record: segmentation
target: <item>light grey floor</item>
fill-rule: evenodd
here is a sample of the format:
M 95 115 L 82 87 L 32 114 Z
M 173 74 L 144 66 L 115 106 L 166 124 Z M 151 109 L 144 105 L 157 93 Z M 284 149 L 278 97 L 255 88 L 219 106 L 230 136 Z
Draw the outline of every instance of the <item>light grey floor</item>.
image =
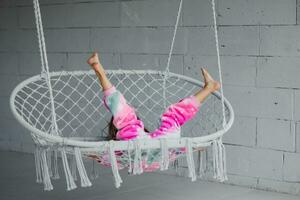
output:
M 124 182 L 120 189 L 116 189 L 113 185 L 113 180 L 108 170 L 102 171 L 100 177 L 93 181 L 93 186 L 89 188 L 79 188 L 67 193 L 63 174 L 61 172 L 61 179 L 53 182 L 54 190 L 50 192 L 44 192 L 42 185 L 35 183 L 35 172 L 33 156 L 29 154 L 18 153 L 14 152 L 0 152 L 1 163 L 0 166 L 0 200 L 42 200 L 54 199 L 57 200 L 69 200 L 67 199 L 78 200 L 80 199 L 85 200 L 119 200 L 117 199 L 128 200 L 189 200 L 203 199 L 212 200 L 300 200 L 299 196 L 295 196 L 284 194 L 257 190 L 217 183 L 199 181 L 193 182 L 186 178 L 151 173 L 135 176 L 129 176 L 122 174 Z

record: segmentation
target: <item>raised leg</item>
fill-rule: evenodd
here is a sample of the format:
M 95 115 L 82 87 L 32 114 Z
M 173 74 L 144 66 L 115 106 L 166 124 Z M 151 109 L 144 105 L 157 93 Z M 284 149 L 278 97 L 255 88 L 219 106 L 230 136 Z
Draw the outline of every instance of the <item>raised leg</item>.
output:
M 201 68 L 202 73 L 204 80 L 205 85 L 203 89 L 199 91 L 194 95 L 199 103 L 203 103 L 206 98 L 213 92 L 219 89 L 220 87 L 220 83 L 214 80 L 208 72 L 208 71 L 203 68 Z
M 161 125 L 157 130 L 150 134 L 151 138 L 164 137 L 173 137 L 177 138 L 180 137 L 179 132 L 182 125 L 194 117 L 198 111 L 201 105 L 208 96 L 213 92 L 220 88 L 219 82 L 215 81 L 205 69 L 201 69 L 204 79 L 205 84 L 204 88 L 199 91 L 195 94 L 189 97 L 187 97 L 174 104 L 170 105 L 162 116 L 161 119 Z
M 116 139 L 121 140 L 128 140 L 133 139 L 139 137 L 143 137 L 147 136 L 143 133 L 144 127 L 142 121 L 137 118 L 134 108 L 127 104 L 127 102 L 123 95 L 114 87 L 107 77 L 104 69 L 99 60 L 98 53 L 94 53 L 87 61 L 87 62 L 94 70 L 98 78 L 103 89 L 103 98 L 104 104 L 108 110 L 112 113 L 113 117 L 113 124 L 117 130 Z
M 101 63 L 100 62 L 98 55 L 95 51 L 87 61 L 87 63 L 94 69 L 95 73 L 97 76 L 103 89 L 103 90 L 107 90 L 111 88 L 113 86 L 107 77 L 104 69 Z

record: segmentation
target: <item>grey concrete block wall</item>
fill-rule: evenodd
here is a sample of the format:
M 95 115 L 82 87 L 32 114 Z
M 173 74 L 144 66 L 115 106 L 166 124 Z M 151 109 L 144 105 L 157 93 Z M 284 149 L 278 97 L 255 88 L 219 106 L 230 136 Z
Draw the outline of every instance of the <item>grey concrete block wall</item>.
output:
M 231 130 L 224 136 L 227 152 L 227 166 L 230 179 L 227 183 L 297 194 L 300 194 L 300 93 L 299 68 L 300 44 L 300 12 L 298 0 L 216 0 L 217 5 L 224 87 L 225 94 L 232 104 L 236 114 L 236 120 Z M 51 70 L 79 70 L 88 68 L 85 62 L 86 57 L 94 50 L 99 50 L 104 65 L 110 69 L 154 69 L 162 70 L 166 65 L 169 48 L 179 0 L 40 0 L 45 30 L 49 61 Z M 13 88 L 22 80 L 39 73 L 40 69 L 38 47 L 31 0 L 2 0 L 0 4 L 0 122 L 0 149 L 17 151 L 32 152 L 33 146 L 29 133 L 17 123 L 9 109 L 9 96 Z M 174 56 L 171 63 L 171 71 L 196 78 L 200 77 L 199 66 L 205 66 L 217 78 L 217 64 L 212 22 L 211 4 L 209 0 L 184 0 L 174 52 Z

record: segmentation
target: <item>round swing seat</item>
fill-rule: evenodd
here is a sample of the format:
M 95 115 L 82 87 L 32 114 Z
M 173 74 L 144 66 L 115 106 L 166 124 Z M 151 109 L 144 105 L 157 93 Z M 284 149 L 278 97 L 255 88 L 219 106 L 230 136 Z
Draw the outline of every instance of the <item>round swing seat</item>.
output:
M 158 169 L 168 169 L 169 162 L 176 161 L 181 155 L 186 155 L 192 181 L 196 179 L 194 163 L 192 154 L 195 149 L 212 145 L 214 168 L 214 177 L 222 181 L 226 180 L 225 150 L 221 140 L 223 134 L 227 132 L 234 122 L 234 111 L 225 97 L 222 104 L 221 95 L 217 92 L 213 93 L 201 106 L 200 110 L 194 118 L 181 127 L 181 138 L 175 139 L 149 139 L 129 141 L 107 141 L 108 127 L 111 118 L 111 114 L 105 107 L 102 100 L 102 89 L 93 71 L 62 71 L 49 73 L 49 76 L 39 75 L 34 76 L 20 83 L 13 91 L 10 98 L 10 107 L 15 117 L 25 128 L 29 130 L 36 145 L 35 157 L 37 170 L 37 182 L 44 182 L 45 190 L 52 190 L 49 171 L 47 158 L 51 157 L 51 151 L 55 152 L 60 151 L 67 180 L 68 191 L 76 188 L 68 163 L 67 153 L 75 156 L 83 187 L 91 185 L 86 173 L 81 156 L 96 160 L 102 165 L 111 167 L 115 178 L 115 185 L 119 188 L 122 181 L 118 169 L 128 168 L 130 173 L 139 174 L 145 171 L 154 171 Z M 181 75 L 173 73 L 165 73 L 160 71 L 108 70 L 107 75 L 110 80 L 136 110 L 137 114 L 144 123 L 145 127 L 151 132 L 159 126 L 161 115 L 167 106 L 176 102 L 185 97 L 192 95 L 203 87 L 203 82 Z M 48 88 L 49 80 L 52 86 L 52 91 Z
M 194 160 L 193 151 L 203 147 L 212 146 L 213 172 L 215 178 L 221 181 L 227 180 L 225 147 L 222 143 L 222 135 L 226 133 L 232 125 L 234 120 L 234 113 L 230 104 L 223 94 L 221 69 L 215 4 L 214 0 L 211 0 L 214 20 L 214 27 L 221 92 L 214 92 L 201 106 L 200 110 L 194 118 L 181 127 L 181 138 L 147 139 L 141 139 L 125 141 L 106 141 L 111 114 L 106 109 L 102 101 L 102 89 L 93 71 L 73 71 L 49 72 L 45 40 L 39 4 L 39 0 L 33 0 L 42 69 L 41 75 L 34 76 L 22 82 L 13 90 L 10 100 L 10 107 L 15 117 L 25 128 L 29 130 L 36 145 L 35 154 L 35 159 L 37 182 L 44 183 L 44 190 L 52 190 L 51 178 L 58 178 L 57 153 L 60 151 L 68 190 L 76 189 L 75 178 L 78 170 L 82 187 L 92 186 L 83 163 L 82 155 L 97 161 L 104 165 L 110 166 L 115 180 L 115 186 L 119 188 L 122 181 L 118 170 L 127 167 L 130 173 L 139 174 L 145 171 L 152 171 L 159 168 L 163 170 L 168 169 L 169 161 L 175 161 L 180 155 L 185 155 L 190 178 L 194 181 L 197 177 Z M 169 68 L 182 6 L 182 0 L 180 0 L 171 46 L 165 71 L 108 70 L 107 74 L 110 80 L 136 110 L 137 114 L 149 131 L 155 130 L 160 125 L 160 117 L 168 105 L 172 104 L 185 97 L 192 95 L 203 87 L 203 82 L 181 75 L 168 72 Z M 200 156 L 199 167 L 199 175 L 204 173 L 202 165 L 203 156 Z M 67 154 L 72 154 L 73 158 L 71 170 L 70 168 Z M 51 163 L 53 153 L 54 164 Z
M 51 133 L 54 129 L 52 124 L 51 101 L 46 79 L 41 75 L 34 76 L 20 83 L 13 91 L 10 100 L 11 109 L 15 117 L 24 127 L 30 131 L 35 141 L 40 144 L 57 145 L 61 144 L 71 146 L 76 146 L 84 148 L 98 148 L 104 144 L 108 131 L 108 124 L 111 118 L 111 114 L 104 106 L 102 99 L 102 89 L 93 71 L 61 71 L 50 73 L 56 119 L 58 129 L 57 133 Z M 199 81 L 179 74 L 171 73 L 167 76 L 165 84 L 165 92 L 163 88 L 165 73 L 158 71 L 108 70 L 107 74 L 111 82 L 123 93 L 129 104 L 135 107 L 137 114 L 144 123 L 146 128 L 151 131 L 156 129 L 159 124 L 160 116 L 167 106 L 178 101 L 183 98 L 193 94 L 203 87 L 203 83 Z M 223 127 L 222 104 L 220 94 L 215 91 L 205 102 L 201 107 L 196 117 L 182 127 L 181 134 L 182 137 L 191 137 L 195 144 L 203 144 L 213 140 L 223 135 L 232 125 L 234 117 L 233 109 L 228 101 L 224 99 L 226 119 L 226 123 Z M 117 145 L 116 150 L 122 150 L 126 148 L 126 142 L 116 141 Z M 160 143 L 157 141 L 145 145 L 145 148 L 151 146 L 156 146 Z M 181 140 L 172 139 L 171 145 L 175 145 Z

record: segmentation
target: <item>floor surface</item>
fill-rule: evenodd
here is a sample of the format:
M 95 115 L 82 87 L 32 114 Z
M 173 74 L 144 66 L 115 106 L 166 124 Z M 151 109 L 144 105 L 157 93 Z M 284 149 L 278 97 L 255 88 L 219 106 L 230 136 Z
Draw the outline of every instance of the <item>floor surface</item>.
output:
M 49 192 L 43 192 L 43 185 L 35 183 L 35 168 L 33 155 L 13 152 L 0 152 L 1 161 L 0 168 L 0 200 L 50 200 L 66 200 L 70 199 L 75 200 L 116 200 L 120 199 L 125 200 L 192 200 L 200 199 L 215 200 L 299 200 L 300 196 L 295 196 L 284 194 L 264 191 L 217 183 L 200 181 L 192 182 L 187 178 L 165 175 L 154 173 L 147 173 L 135 176 L 130 176 L 122 174 L 123 182 L 121 188 L 117 189 L 114 186 L 112 177 L 109 170 L 102 170 L 98 179 L 92 181 L 94 186 L 87 188 L 79 188 L 70 192 L 66 191 L 66 186 L 63 173 L 60 171 L 61 179 L 52 182 L 54 186 L 54 190 Z

